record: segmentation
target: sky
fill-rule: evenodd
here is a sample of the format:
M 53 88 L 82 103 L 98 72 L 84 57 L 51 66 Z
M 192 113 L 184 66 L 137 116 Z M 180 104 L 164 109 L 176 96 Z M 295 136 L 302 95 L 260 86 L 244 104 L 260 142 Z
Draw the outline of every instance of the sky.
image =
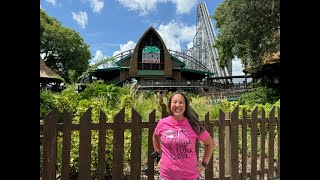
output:
M 72 29 L 79 33 L 83 39 L 90 47 L 89 49 L 93 57 L 90 61 L 90 65 L 105 57 L 110 57 L 127 50 L 133 49 L 140 38 L 146 30 L 152 26 L 160 35 L 164 41 L 168 49 L 179 51 L 184 50 L 192 46 L 192 42 L 196 32 L 197 12 L 197 4 L 205 0 L 40 0 L 40 8 L 44 10 L 48 15 L 55 18 L 61 22 L 62 26 Z M 206 3 L 210 16 L 213 15 L 215 10 L 223 0 L 207 0 Z M 243 75 L 241 61 L 233 61 L 233 75 Z M 211 18 L 211 20 L 215 29 L 215 21 Z

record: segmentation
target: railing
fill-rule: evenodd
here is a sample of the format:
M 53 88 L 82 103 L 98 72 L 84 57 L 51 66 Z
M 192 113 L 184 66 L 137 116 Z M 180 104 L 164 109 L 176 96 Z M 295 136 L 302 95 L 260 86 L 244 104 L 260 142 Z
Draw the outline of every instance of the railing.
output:
M 115 58 L 117 60 L 119 60 L 133 53 L 134 49 L 130 49 L 130 50 L 125 51 L 118 54 L 112 57 Z
M 141 88 L 146 87 L 206 87 L 209 85 L 205 82 L 193 81 L 174 81 L 170 80 L 158 81 L 151 80 L 149 81 L 143 81 L 139 82 L 139 84 Z
M 175 56 L 180 57 L 184 60 L 183 61 L 186 65 L 185 69 L 191 69 L 200 71 L 211 72 L 211 71 L 207 66 L 209 65 L 206 65 L 202 64 L 202 63 L 191 56 L 187 55 L 186 53 L 182 53 L 177 51 L 171 50 L 169 48 L 169 53 Z
M 177 51 L 169 50 L 169 53 L 177 57 L 179 57 L 183 58 L 183 62 L 186 63 L 186 68 L 188 69 L 199 70 L 203 71 L 210 72 L 210 71 L 206 66 L 202 64 L 192 57 L 184 53 L 179 52 Z M 130 50 L 125 51 L 118 54 L 112 57 L 115 59 L 115 62 L 133 53 L 134 49 L 130 49 Z M 115 65 L 109 64 L 109 67 L 115 67 Z

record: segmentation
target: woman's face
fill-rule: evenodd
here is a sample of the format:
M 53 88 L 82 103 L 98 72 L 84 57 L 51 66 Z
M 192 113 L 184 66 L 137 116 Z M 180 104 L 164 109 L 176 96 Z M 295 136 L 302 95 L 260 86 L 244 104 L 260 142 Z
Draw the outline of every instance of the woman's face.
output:
M 172 113 L 172 114 L 175 118 L 179 120 L 185 116 L 183 115 L 185 111 L 186 105 L 186 103 L 184 97 L 180 94 L 176 94 L 172 97 L 171 102 L 170 109 Z

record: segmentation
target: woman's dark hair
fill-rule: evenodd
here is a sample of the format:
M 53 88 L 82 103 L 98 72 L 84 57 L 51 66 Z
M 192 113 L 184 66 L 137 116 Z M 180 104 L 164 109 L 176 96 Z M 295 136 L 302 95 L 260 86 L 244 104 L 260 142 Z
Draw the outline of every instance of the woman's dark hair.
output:
M 169 111 L 171 115 L 173 114 L 171 110 L 171 105 L 172 97 L 177 94 L 179 94 L 183 96 L 185 100 L 185 106 L 186 104 L 184 115 L 188 120 L 191 126 L 196 133 L 198 135 L 204 131 L 204 128 L 198 119 L 198 118 L 193 110 L 193 109 L 190 108 L 188 99 L 187 99 L 186 95 L 181 92 L 174 92 L 169 99 L 168 103 Z

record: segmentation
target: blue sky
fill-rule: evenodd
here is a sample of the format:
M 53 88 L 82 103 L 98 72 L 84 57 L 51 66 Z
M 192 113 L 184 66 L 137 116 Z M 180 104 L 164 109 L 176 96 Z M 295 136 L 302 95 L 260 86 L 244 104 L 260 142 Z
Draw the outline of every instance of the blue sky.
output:
M 141 36 L 150 26 L 154 27 L 160 35 L 166 44 L 167 48 L 178 51 L 185 50 L 192 45 L 193 38 L 196 32 L 196 28 L 197 4 L 204 0 L 40 0 L 40 8 L 44 10 L 50 16 L 55 18 L 61 22 L 63 26 L 79 32 L 81 36 L 90 47 L 90 52 L 93 57 L 90 61 L 93 63 L 104 57 L 110 57 L 128 49 L 133 49 Z M 210 15 L 213 15 L 216 8 L 223 0 L 205 0 Z M 242 75 L 242 66 L 239 61 L 233 61 L 233 75 Z M 215 27 L 215 22 L 212 18 L 211 20 Z

